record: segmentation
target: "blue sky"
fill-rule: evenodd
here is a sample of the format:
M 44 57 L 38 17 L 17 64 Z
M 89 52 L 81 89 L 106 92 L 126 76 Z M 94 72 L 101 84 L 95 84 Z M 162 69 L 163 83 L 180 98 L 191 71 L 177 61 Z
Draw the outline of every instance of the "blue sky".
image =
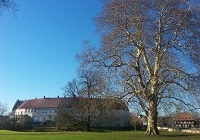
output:
M 44 96 L 51 97 L 63 96 L 63 92 L 61 89 L 68 81 L 76 77 L 76 69 L 78 65 L 74 58 L 75 54 L 81 51 L 81 42 L 84 40 L 91 40 L 92 44 L 98 44 L 98 37 L 95 33 L 95 27 L 93 20 L 96 14 L 100 12 L 102 4 L 100 0 L 41 0 L 37 1 L 33 0 L 18 0 L 17 3 L 19 11 L 14 15 L 10 13 L 4 12 L 0 19 L 0 102 L 7 103 L 10 112 L 13 105 L 17 99 L 23 100 L 27 99 L 40 98 Z

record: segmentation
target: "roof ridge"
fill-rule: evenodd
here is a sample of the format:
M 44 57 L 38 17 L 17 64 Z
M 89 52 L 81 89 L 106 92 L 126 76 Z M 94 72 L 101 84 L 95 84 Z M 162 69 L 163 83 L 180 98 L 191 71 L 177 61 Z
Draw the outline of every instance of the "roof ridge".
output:
M 64 107 L 69 108 L 73 108 L 77 107 L 77 103 L 81 103 L 81 104 L 85 103 L 87 98 L 78 98 L 81 100 L 74 100 L 75 98 L 70 97 L 67 97 L 63 98 L 47 98 L 31 99 L 23 101 L 16 109 L 26 109 L 43 108 L 62 108 Z M 115 101 L 111 104 L 111 108 L 121 110 L 128 110 L 128 108 L 124 101 L 117 102 L 113 99 L 105 100 L 107 99 L 101 98 L 92 98 L 95 99 L 94 102 L 95 103 L 96 101 L 97 105 L 96 104 L 97 108 L 100 104 L 105 104 L 105 102 L 109 102 L 110 104 L 110 100 L 111 100 Z M 103 103 L 100 103 L 101 102 Z

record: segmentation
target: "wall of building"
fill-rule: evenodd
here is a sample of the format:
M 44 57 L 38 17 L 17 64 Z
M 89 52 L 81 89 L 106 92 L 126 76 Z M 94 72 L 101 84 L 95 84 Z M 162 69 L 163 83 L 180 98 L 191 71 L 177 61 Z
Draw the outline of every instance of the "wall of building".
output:
M 93 120 L 91 124 L 92 126 L 105 127 L 126 127 L 130 125 L 129 114 L 130 116 L 129 111 L 119 110 L 107 110 L 103 112 L 100 117 L 96 119 L 94 121 Z
M 58 109 L 56 108 L 39 108 L 35 109 L 18 109 L 14 111 L 14 115 L 16 116 L 27 115 L 31 117 L 33 122 L 44 122 L 48 120 L 50 120 L 54 121 L 55 116 L 57 113 Z
M 110 110 L 100 111 L 96 110 L 92 112 L 94 116 L 91 115 L 91 126 L 98 127 L 124 127 L 129 126 L 129 111 L 121 110 Z M 59 111 L 59 108 L 38 108 L 36 109 L 17 109 L 14 111 L 15 116 L 27 115 L 31 117 L 33 122 L 44 122 L 50 120 L 54 121 L 58 111 Z M 66 111 L 73 116 L 76 116 L 77 118 L 81 118 L 80 115 L 80 111 L 75 108 L 67 108 Z

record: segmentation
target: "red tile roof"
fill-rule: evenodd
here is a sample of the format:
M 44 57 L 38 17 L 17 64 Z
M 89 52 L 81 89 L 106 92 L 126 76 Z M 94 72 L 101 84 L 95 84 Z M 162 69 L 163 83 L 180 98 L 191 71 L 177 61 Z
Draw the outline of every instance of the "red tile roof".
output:
M 70 107 L 68 108 L 72 107 L 72 98 L 45 98 L 41 99 L 37 99 L 27 100 L 22 103 L 18 108 L 19 109 L 24 109 L 39 108 L 55 108 L 66 107 Z
M 78 99 L 72 98 L 44 98 L 40 99 L 33 99 L 24 101 L 20 101 L 22 102 L 21 105 L 16 108 L 12 107 L 15 109 L 26 109 L 43 108 L 73 108 L 77 107 L 77 104 L 85 105 L 87 101 L 87 98 L 76 98 Z M 124 110 L 128 110 L 128 108 L 124 102 L 115 100 L 113 99 L 106 99 L 96 98 L 92 98 L 93 102 L 94 104 L 95 102 L 95 106 L 97 105 L 99 107 L 103 105 L 109 104 L 110 105 L 112 109 Z
M 14 105 L 12 109 L 13 110 L 17 109 L 24 101 L 21 101 L 17 100 Z
M 174 118 L 174 120 L 188 120 L 186 121 L 194 120 L 194 119 L 188 112 L 185 112 L 177 114 Z

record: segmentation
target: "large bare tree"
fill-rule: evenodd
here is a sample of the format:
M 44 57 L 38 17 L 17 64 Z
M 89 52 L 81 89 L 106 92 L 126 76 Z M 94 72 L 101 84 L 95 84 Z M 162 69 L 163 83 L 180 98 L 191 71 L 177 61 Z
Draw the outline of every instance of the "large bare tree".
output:
M 126 98 L 139 104 L 148 117 L 148 125 L 146 133 L 149 134 L 159 134 L 157 126 L 158 107 L 162 105 L 171 105 L 178 101 L 188 106 L 196 108 L 194 105 L 200 106 L 198 102 L 193 102 L 193 104 L 189 101 L 199 98 L 199 80 L 200 61 L 199 57 L 200 53 L 200 2 L 193 0 L 141 0 L 105 0 L 104 2 L 102 11 L 95 19 L 97 26 L 97 30 L 100 34 L 101 40 L 101 47 L 88 47 L 83 50 L 79 57 L 81 57 L 83 66 L 90 64 L 96 65 L 97 67 L 102 66 L 114 72 L 116 76 L 121 76 L 119 84 L 123 85 L 123 93 L 119 96 Z

